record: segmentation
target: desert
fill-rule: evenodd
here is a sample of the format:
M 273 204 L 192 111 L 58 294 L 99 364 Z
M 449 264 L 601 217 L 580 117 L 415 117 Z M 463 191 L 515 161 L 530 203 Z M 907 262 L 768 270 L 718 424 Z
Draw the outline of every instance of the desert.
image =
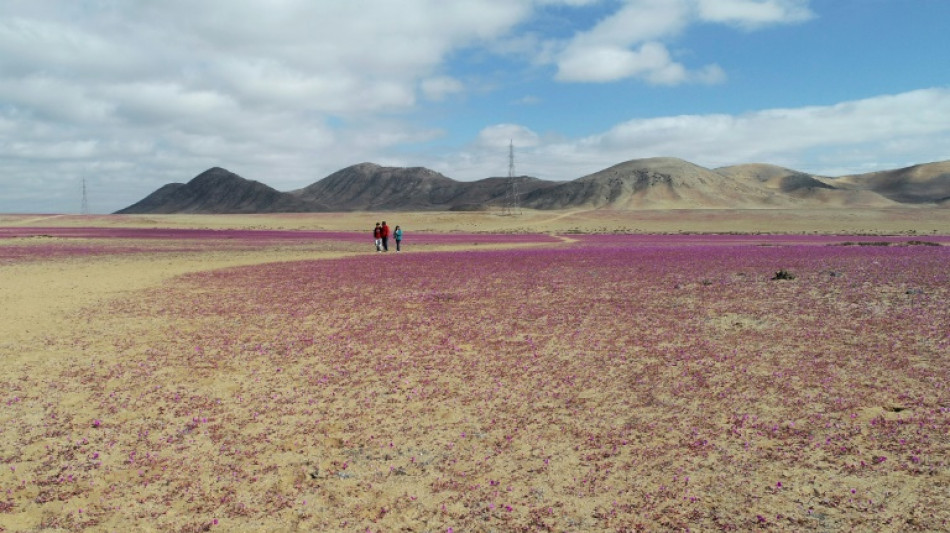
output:
M 687 0 L 101 1 L 0 2 L 0 532 L 338 532 L 373 533 L 787 531 L 950 532 L 950 83 L 948 76 L 950 1 Z
M 68 530 L 195 531 L 495 531 L 830 530 L 933 531 L 948 528 L 950 404 L 948 393 L 950 216 L 945 209 L 592 211 L 529 211 L 516 214 L 448 212 L 231 215 L 5 215 L 0 218 L 0 349 L 4 361 L 0 453 L 0 530 Z M 369 230 L 379 218 L 406 228 L 404 253 L 374 254 Z

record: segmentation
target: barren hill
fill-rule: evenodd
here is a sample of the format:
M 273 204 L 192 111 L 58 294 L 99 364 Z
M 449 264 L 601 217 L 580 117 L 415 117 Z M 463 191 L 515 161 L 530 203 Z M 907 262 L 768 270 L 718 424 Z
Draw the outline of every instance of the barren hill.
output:
M 775 193 L 758 183 L 748 182 L 695 165 L 686 161 L 674 158 L 652 158 L 629 161 L 581 178 L 525 197 L 524 205 L 541 209 L 557 209 L 576 206 L 651 209 L 680 208 L 753 208 L 785 206 L 792 204 L 794 200 Z
M 119 214 L 135 214 L 152 213 L 159 214 L 182 213 L 240 213 L 313 211 L 312 207 L 292 196 L 255 181 L 248 180 L 219 167 L 214 167 L 198 175 L 186 184 L 176 183 L 165 185 L 137 203 L 117 212 Z
M 898 204 L 870 189 L 848 189 L 835 186 L 834 180 L 778 166 L 765 164 L 744 164 L 734 166 L 717 168 L 716 172 L 744 181 L 763 184 L 767 188 L 813 204 L 829 206 L 845 206 L 888 207 Z
M 489 178 L 473 182 L 458 182 L 432 170 L 421 167 L 404 168 L 400 167 L 384 167 L 370 163 L 362 163 L 341 170 L 309 186 L 290 193 L 307 202 L 318 201 L 327 205 L 337 206 L 336 210 L 344 211 L 361 210 L 458 210 L 481 209 L 502 202 L 509 184 L 506 178 Z M 519 191 L 523 193 L 543 188 L 551 183 L 527 177 L 518 177 Z
M 874 191 L 896 202 L 916 204 L 923 203 L 947 203 L 950 199 L 950 161 L 917 165 L 900 169 L 856 175 L 851 175 L 829 180 L 828 182 L 845 189 Z
M 215 166 L 186 184 L 176 183 L 163 186 L 145 198 L 117 213 L 253 213 L 286 212 L 474 210 L 504 205 L 511 184 L 515 183 L 520 206 L 535 209 L 596 208 L 633 209 L 748 209 L 834 207 L 888 207 L 910 205 L 950 206 L 950 161 L 919 165 L 902 169 L 836 178 L 814 175 L 772 165 L 745 164 L 711 170 L 674 157 L 631 160 L 572 181 L 554 182 L 523 176 L 512 178 L 488 178 L 473 182 L 459 182 L 424 167 L 385 167 L 366 162 L 343 169 L 301 189 L 283 193 Z
M 419 167 L 410 168 L 384 167 L 370 163 L 362 163 L 340 170 L 313 184 L 290 193 L 305 202 L 319 202 L 333 206 L 340 206 L 342 210 L 387 210 L 402 209 L 409 210 L 430 209 L 434 206 L 446 206 L 457 193 L 461 184 L 434 171 Z
M 808 188 L 822 188 L 833 189 L 836 188 L 823 182 L 813 175 L 774 165 L 762 164 L 744 164 L 714 169 L 718 173 L 745 181 L 758 182 L 765 184 L 769 189 L 779 190 L 785 193 L 789 193 Z

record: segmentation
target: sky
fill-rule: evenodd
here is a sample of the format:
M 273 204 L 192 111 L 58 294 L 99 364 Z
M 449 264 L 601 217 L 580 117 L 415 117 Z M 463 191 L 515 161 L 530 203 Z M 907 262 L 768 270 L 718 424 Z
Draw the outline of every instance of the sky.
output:
M 319 0 L 1 0 L 0 5 L 0 213 L 78 213 L 84 185 L 89 212 L 108 213 L 128 206 L 168 183 L 183 183 L 215 165 L 283 191 L 302 188 L 350 165 L 366 162 L 387 166 L 426 167 L 462 182 L 509 174 L 509 143 L 515 148 L 515 174 L 569 181 L 631 159 L 674 156 L 708 168 L 746 163 L 767 163 L 831 177 L 950 159 L 950 0 Z

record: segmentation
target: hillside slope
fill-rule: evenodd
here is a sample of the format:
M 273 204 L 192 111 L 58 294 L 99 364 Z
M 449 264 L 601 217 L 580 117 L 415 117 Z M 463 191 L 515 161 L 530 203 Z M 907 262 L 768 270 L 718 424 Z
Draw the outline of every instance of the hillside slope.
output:
M 570 182 L 564 183 L 525 197 L 524 206 L 542 209 L 559 209 L 582 206 L 592 208 L 607 207 L 623 209 L 712 208 L 754 208 L 788 206 L 795 204 L 795 200 L 776 193 L 757 183 L 746 182 L 675 158 L 651 158 L 625 162 Z
M 935 203 L 945 203 L 950 200 L 950 160 L 907 167 L 901 169 L 846 176 L 827 180 L 838 187 L 856 190 L 870 190 L 897 202 L 908 204 Z
M 744 181 L 762 184 L 770 190 L 777 191 L 812 204 L 828 206 L 838 206 L 891 207 L 899 204 L 869 189 L 842 188 L 835 185 L 833 179 L 825 178 L 778 166 L 765 164 L 744 164 L 734 166 L 717 168 L 716 172 Z
M 142 214 L 147 213 L 160 214 L 183 213 L 248 213 L 313 211 L 312 206 L 287 193 L 280 192 L 259 182 L 248 180 L 219 167 L 214 167 L 198 175 L 186 184 L 177 183 L 165 185 L 139 202 L 117 212 L 117 214 Z
M 768 164 L 743 164 L 711 170 L 680 159 L 666 157 L 630 160 L 569 182 L 546 181 L 526 176 L 507 178 L 492 177 L 472 182 L 460 182 L 423 167 L 386 167 L 366 162 L 342 169 L 306 187 L 285 193 L 217 167 L 207 170 L 186 184 L 174 183 L 162 186 L 149 196 L 117 213 L 249 213 L 382 211 L 478 210 L 502 207 L 510 198 L 510 186 L 514 183 L 519 206 L 531 209 L 605 208 L 620 209 L 786 209 L 842 207 L 950 206 L 950 160 L 898 169 L 836 178 L 815 175 Z

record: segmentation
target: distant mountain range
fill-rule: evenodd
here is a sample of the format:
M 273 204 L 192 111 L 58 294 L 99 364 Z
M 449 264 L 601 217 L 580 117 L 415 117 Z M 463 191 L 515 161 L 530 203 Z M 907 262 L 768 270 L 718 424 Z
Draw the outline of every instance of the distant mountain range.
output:
M 519 207 L 536 209 L 595 208 L 636 209 L 748 209 L 844 206 L 853 207 L 884 207 L 906 205 L 950 207 L 950 161 L 924 164 L 901 169 L 838 177 L 819 176 L 767 164 L 749 164 L 709 169 L 675 158 L 653 158 L 628 161 L 572 181 L 552 182 L 526 176 L 511 178 L 494 177 L 472 182 L 459 182 L 424 167 L 384 167 L 367 162 L 342 169 L 302 189 L 282 192 L 215 166 L 187 182 L 167 184 L 136 203 L 115 213 L 124 214 L 206 213 L 204 214 L 368 211 L 484 210 L 504 206 L 513 183 Z

